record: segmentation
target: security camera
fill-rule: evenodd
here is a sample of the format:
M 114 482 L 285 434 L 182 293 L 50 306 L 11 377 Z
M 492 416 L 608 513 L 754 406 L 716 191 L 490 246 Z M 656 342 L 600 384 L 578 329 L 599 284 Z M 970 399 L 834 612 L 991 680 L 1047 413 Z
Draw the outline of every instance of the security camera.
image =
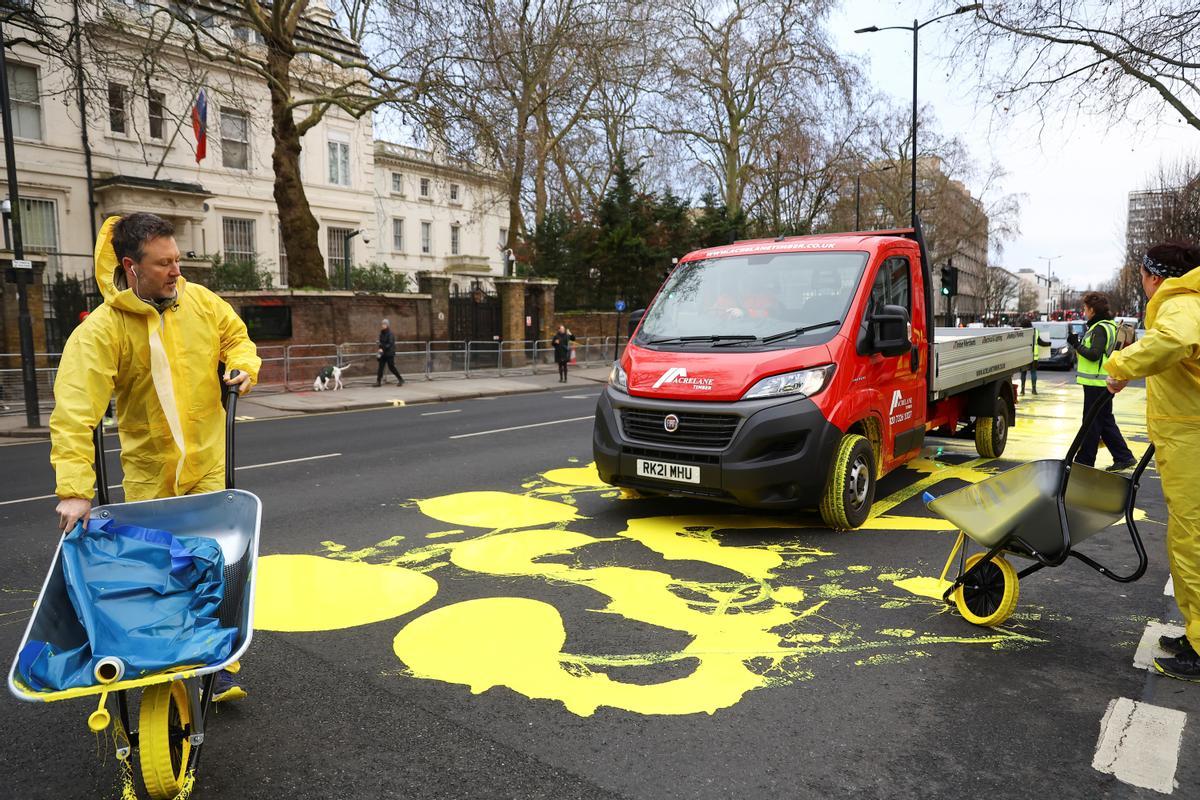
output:
M 370 239 L 369 235 L 364 232 L 361 236 L 362 241 L 365 245 L 370 243 Z

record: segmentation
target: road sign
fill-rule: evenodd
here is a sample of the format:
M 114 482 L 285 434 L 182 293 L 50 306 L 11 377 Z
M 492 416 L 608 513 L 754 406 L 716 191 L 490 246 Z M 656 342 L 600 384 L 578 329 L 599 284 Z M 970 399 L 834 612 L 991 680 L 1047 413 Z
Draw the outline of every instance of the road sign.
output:
M 626 308 L 626 302 L 623 300 L 617 300 L 615 303 L 615 308 L 617 312 L 623 312 Z
M 21 269 L 32 270 L 32 260 L 14 259 L 11 266 L 15 269 Z

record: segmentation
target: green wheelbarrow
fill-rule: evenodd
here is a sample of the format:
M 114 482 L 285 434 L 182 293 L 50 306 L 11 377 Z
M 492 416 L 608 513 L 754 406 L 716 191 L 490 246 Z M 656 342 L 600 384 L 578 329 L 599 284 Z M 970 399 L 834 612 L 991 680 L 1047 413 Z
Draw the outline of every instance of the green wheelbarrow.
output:
M 958 556 L 958 575 L 941 596 L 948 603 L 953 603 L 965 620 L 977 625 L 993 627 L 1004 622 L 1015 610 L 1019 594 L 1019 580 L 1046 567 L 1058 567 L 1073 557 L 1114 581 L 1125 583 L 1138 580 L 1147 568 L 1147 555 L 1133 516 L 1140 480 L 1155 451 L 1151 444 L 1130 475 L 1108 472 L 1074 462 L 1085 434 L 1111 400 L 1111 395 L 1091 407 L 1064 460 L 1043 460 L 1027 463 L 935 499 L 926 492 L 927 507 L 961 530 L 940 577 L 943 586 L 954 560 Z M 1081 543 L 1119 522 L 1123 517 L 1138 559 L 1138 565 L 1129 575 L 1115 572 L 1076 549 Z M 985 549 L 967 556 L 966 539 Z M 1033 561 L 1018 571 L 1010 559 Z

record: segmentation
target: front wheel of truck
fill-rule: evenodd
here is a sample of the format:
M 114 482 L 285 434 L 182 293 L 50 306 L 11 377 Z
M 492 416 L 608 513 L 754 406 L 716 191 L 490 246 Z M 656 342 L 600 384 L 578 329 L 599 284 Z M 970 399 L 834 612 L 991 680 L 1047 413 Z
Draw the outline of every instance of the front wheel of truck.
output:
M 996 397 L 994 411 L 991 417 L 977 417 L 975 428 L 975 439 L 977 452 L 983 458 L 997 458 L 1002 455 L 1006 447 L 1008 428 L 1008 405 L 1003 397 Z
M 823 492 L 819 510 L 824 522 L 835 530 L 851 530 L 859 527 L 868 519 L 875 492 L 875 457 L 870 443 L 865 437 L 855 434 L 846 434 L 842 439 L 835 454 L 830 474 Z

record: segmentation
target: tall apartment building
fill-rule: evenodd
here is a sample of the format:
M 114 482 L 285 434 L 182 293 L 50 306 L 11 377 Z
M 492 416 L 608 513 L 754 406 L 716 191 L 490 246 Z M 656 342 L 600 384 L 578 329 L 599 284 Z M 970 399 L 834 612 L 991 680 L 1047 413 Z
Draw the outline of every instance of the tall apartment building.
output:
M 268 88 L 258 73 L 215 61 L 197 75 L 181 49 L 186 43 L 167 38 L 157 54 L 158 66 L 144 83 L 116 68 L 105 68 L 103 85 L 88 91 L 86 113 L 81 112 L 72 76 L 63 62 L 20 43 L 7 52 L 25 247 L 49 255 L 48 273 L 91 274 L 92 227 L 109 215 L 148 210 L 174 221 L 186 269 L 202 267 L 210 256 L 256 260 L 272 273 L 276 286 L 287 285 L 286 257 L 273 190 L 271 119 Z M 311 209 L 320 226 L 319 245 L 331 277 L 340 276 L 347 263 L 381 262 L 406 274 L 429 269 L 457 275 L 456 284 L 503 273 L 507 210 L 501 181 L 485 169 L 452 162 L 436 153 L 375 140 L 370 114 L 358 120 L 335 106 L 302 138 L 301 177 Z M 148 17 L 181 4 L 127 0 L 102 4 L 112 30 L 100 30 L 90 40 L 109 43 L 108 65 L 125 45 L 135 62 L 131 38 L 145 35 Z M 349 58 L 360 57 L 357 45 L 338 29 L 326 3 L 315 0 L 297 30 L 298 43 Z M 239 3 L 192 4 L 195 9 L 211 7 L 205 29 L 261 52 L 256 32 L 237 24 Z M 207 155 L 198 162 L 190 115 L 202 88 L 207 98 Z M 37 9 L 67 24 L 72 17 L 72 3 L 46 0 Z M 84 125 L 91 148 L 94 214 L 90 213 L 83 141 Z M 315 67 L 307 79 L 321 77 Z

